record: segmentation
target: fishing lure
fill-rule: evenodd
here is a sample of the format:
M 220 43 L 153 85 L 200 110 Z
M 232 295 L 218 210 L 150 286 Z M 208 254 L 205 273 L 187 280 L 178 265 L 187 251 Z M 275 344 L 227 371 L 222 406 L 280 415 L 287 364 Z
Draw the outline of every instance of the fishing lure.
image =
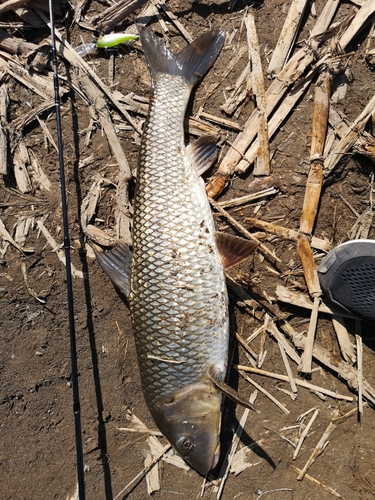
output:
M 106 48 L 104 49 L 115 47 L 120 44 L 129 42 L 134 41 L 138 39 L 138 35 L 129 34 L 125 33 L 113 33 L 106 35 L 100 36 L 91 43 L 84 43 L 76 47 L 75 51 L 82 57 L 84 57 L 89 54 L 93 52 L 97 49 Z

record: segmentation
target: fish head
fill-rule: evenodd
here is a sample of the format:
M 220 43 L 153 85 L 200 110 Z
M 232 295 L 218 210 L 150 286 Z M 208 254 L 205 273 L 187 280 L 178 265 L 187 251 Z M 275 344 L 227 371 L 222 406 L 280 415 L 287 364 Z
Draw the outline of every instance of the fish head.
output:
M 176 394 L 170 402 L 162 404 L 154 415 L 155 422 L 161 431 L 182 458 L 201 474 L 206 474 L 217 465 L 220 453 L 221 402 L 222 396 L 212 383 L 199 383 L 184 388 Z

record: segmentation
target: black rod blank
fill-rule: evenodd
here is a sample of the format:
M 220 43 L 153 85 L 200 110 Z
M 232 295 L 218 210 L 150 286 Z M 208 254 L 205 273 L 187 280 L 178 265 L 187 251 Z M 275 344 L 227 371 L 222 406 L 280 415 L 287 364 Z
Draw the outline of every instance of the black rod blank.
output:
M 71 360 L 73 399 L 73 405 L 75 429 L 76 452 L 78 483 L 78 496 L 79 500 L 85 500 L 84 468 L 80 414 L 80 405 L 78 379 L 77 357 L 75 332 L 74 309 L 72 279 L 71 270 L 70 247 L 68 224 L 68 216 L 65 181 L 62 133 L 60 103 L 58 71 L 57 64 L 55 31 L 54 25 L 53 0 L 49 0 L 52 54 L 53 76 L 56 118 L 60 179 L 63 221 L 64 239 L 64 247 L 66 263 L 66 275 L 70 341 Z

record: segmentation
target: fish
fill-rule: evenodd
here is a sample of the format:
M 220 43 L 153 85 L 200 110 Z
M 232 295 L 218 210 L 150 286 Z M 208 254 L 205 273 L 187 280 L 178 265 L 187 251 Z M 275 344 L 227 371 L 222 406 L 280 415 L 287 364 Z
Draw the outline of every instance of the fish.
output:
M 217 150 L 214 137 L 203 136 L 185 147 L 184 118 L 192 89 L 213 64 L 220 52 L 225 40 L 225 32 L 216 30 L 205 33 L 177 54 L 172 53 L 161 39 L 150 29 L 140 29 L 140 38 L 152 80 L 152 91 L 148 115 L 142 135 L 136 179 L 133 226 L 133 251 L 121 240 L 109 251 L 95 251 L 99 264 L 109 276 L 115 286 L 128 300 L 144 396 L 156 425 L 182 458 L 201 474 L 206 474 L 217 465 L 220 454 L 220 435 L 223 393 L 251 408 L 225 381 L 228 367 L 229 319 L 225 269 L 242 261 L 256 250 L 258 244 L 231 235 L 217 232 L 201 175 L 216 160 Z

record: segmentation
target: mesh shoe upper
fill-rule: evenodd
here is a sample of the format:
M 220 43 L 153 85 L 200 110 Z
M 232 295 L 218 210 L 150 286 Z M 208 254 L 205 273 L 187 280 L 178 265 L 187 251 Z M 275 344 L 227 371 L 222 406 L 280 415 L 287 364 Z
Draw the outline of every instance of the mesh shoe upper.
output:
M 375 322 L 375 240 L 353 240 L 340 245 L 329 253 L 322 262 L 318 268 L 318 274 L 323 293 L 330 299 L 337 304 L 345 308 L 354 314 L 368 321 Z

